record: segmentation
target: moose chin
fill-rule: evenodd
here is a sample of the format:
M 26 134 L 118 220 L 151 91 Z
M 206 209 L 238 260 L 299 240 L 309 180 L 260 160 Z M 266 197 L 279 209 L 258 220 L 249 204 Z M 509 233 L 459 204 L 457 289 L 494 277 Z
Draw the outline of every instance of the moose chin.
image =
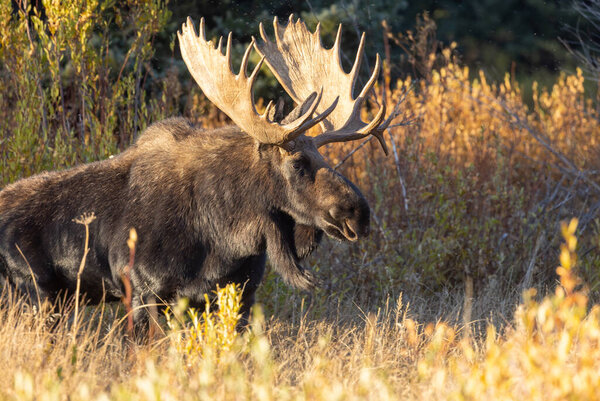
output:
M 322 48 L 319 27 L 311 33 L 302 22 L 291 17 L 285 26 L 274 20 L 275 41 L 270 40 L 260 25 L 261 39 L 248 45 L 237 76 L 231 68 L 231 33 L 223 49 L 222 37 L 216 46 L 205 38 L 203 18 L 198 35 L 189 17 L 178 34 L 181 53 L 188 69 L 208 99 L 232 120 L 235 125 L 207 131 L 179 117 L 152 124 L 129 148 L 113 158 L 60 171 L 42 173 L 16 182 L 0 191 L 0 272 L 7 284 L 35 300 L 38 295 L 51 302 L 61 295 L 74 293 L 84 248 L 84 230 L 72 220 L 89 211 L 97 217 L 89 226 L 89 250 L 80 280 L 81 290 L 89 303 L 116 300 L 123 296 L 122 272 L 130 260 L 127 240 L 131 227 L 138 232 L 134 267 L 130 273 L 135 324 L 143 328 L 149 317 L 143 306 L 155 297 L 168 302 L 186 296 L 192 305 L 202 305 L 204 294 L 231 282 L 243 286 L 243 316 L 247 318 L 268 257 L 274 270 L 288 283 L 300 289 L 311 289 L 318 280 L 299 263 L 319 244 L 323 233 L 340 241 L 357 241 L 369 233 L 370 207 L 356 186 L 329 166 L 317 149 L 329 143 L 356 140 L 374 134 L 387 153 L 382 135 L 392 117 L 385 120 L 385 104 L 381 104 L 372 121 L 364 122 L 360 116 L 361 108 L 378 77 L 380 61 L 377 55 L 374 71 L 358 95 L 352 96 L 366 41 L 363 33 L 351 73 L 345 73 L 340 64 L 341 25 L 333 49 Z M 263 115 L 256 112 L 252 86 L 264 61 L 297 105 L 287 116 L 283 116 L 283 102 L 269 103 Z M 246 73 L 249 56 L 254 49 L 263 57 L 250 75 Z M 315 137 L 306 135 L 307 130 L 318 125 L 322 132 Z

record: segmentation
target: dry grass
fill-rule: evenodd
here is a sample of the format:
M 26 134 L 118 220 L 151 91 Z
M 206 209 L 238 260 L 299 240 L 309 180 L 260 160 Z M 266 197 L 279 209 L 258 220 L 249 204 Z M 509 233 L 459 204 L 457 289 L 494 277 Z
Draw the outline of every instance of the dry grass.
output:
M 0 318 L 0 365 L 6 373 L 0 378 L 2 399 L 85 400 L 178 400 L 182 399 L 265 400 L 296 400 L 497 399 L 558 400 L 569 399 L 599 399 L 597 372 L 600 367 L 600 307 L 588 308 L 588 297 L 574 274 L 577 220 L 563 226 L 564 243 L 561 247 L 559 274 L 560 283 L 555 292 L 536 302 L 533 291 L 527 291 L 525 302 L 518 307 L 515 319 L 502 335 L 491 323 L 484 338 L 473 337 L 469 329 L 440 322 L 423 325 L 408 317 L 411 311 L 400 302 L 387 304 L 376 314 L 367 314 L 361 323 L 300 319 L 296 324 L 273 319 L 265 323 L 260 309 L 255 311 L 251 330 L 242 334 L 232 330 L 238 317 L 240 290 L 230 285 L 217 294 L 219 311 L 205 311 L 201 318 L 192 310 L 187 321 L 182 311 L 169 313 L 168 330 L 162 338 L 146 346 L 136 346 L 123 337 L 123 320 L 104 307 L 88 308 L 80 318 L 85 322 L 74 337 L 68 319 L 62 318 L 50 329 L 48 308 L 36 314 L 23 313 L 24 304 L 5 295 Z

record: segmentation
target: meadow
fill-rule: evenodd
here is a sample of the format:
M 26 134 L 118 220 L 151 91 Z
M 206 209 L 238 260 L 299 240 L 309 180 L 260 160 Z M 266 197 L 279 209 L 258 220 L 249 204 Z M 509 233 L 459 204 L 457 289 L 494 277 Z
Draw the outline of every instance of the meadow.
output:
M 124 400 L 241 399 L 264 400 L 525 399 L 529 400 L 600 399 L 600 333 L 600 219 L 600 118 L 597 98 L 581 70 L 561 74 L 551 87 L 532 86 L 530 98 L 509 73 L 498 83 L 462 64 L 454 43 L 432 46 L 430 27 L 424 20 L 409 34 L 385 32 L 385 53 L 400 51 L 399 43 L 412 52 L 411 62 L 420 75 L 392 79 L 390 55 L 386 54 L 382 77 L 372 96 L 372 103 L 400 104 L 398 117 L 385 134 L 391 154 L 386 158 L 375 142 L 335 144 L 324 151 L 331 164 L 359 186 L 372 207 L 371 237 L 352 246 L 326 239 L 306 263 L 324 283 L 312 293 L 302 293 L 284 284 L 272 271 L 267 274 L 258 295 L 250 330 L 238 334 L 239 289 L 227 287 L 217 293 L 218 310 L 189 310 L 183 300 L 159 316 L 152 342 L 138 346 L 127 336 L 125 307 L 120 304 L 80 308 L 66 301 L 60 316 L 45 304 L 32 308 L 5 289 L 0 315 L 0 398 L 10 400 Z M 158 73 L 150 67 L 154 42 L 169 23 L 170 14 L 163 1 L 131 2 L 125 11 L 109 1 L 46 2 L 43 16 L 20 1 L 23 8 L 16 14 L 10 1 L 0 1 L 0 178 L 1 186 L 38 172 L 106 158 L 126 148 L 150 123 L 180 113 L 209 128 L 227 124 L 227 119 L 181 76 L 176 64 Z

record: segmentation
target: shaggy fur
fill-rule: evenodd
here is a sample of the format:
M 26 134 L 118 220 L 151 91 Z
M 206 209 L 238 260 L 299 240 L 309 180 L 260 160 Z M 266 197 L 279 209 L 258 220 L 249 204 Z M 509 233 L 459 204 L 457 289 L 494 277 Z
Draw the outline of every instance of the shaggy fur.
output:
M 87 212 L 94 212 L 97 218 L 90 226 L 90 247 L 81 287 L 88 301 L 95 303 L 119 299 L 124 294 L 120 276 L 129 259 L 127 240 L 130 228 L 134 227 L 138 234 L 135 263 L 131 276 L 134 307 L 142 304 L 152 295 L 166 301 L 188 296 L 192 304 L 201 305 L 204 293 L 231 282 L 244 285 L 243 310 L 245 317 L 254 300 L 254 294 L 263 276 L 267 254 L 274 269 L 289 283 L 306 290 L 316 283 L 313 275 L 298 263 L 318 245 L 323 231 L 338 239 L 354 240 L 368 233 L 369 207 L 355 186 L 328 166 L 309 139 L 303 136 L 296 139 L 294 151 L 258 143 L 235 126 L 208 131 L 193 126 L 185 119 L 175 117 L 150 126 L 136 143 L 116 157 L 62 171 L 44 173 L 21 180 L 0 191 L 0 272 L 4 279 L 25 293 L 34 296 L 29 263 L 42 296 L 52 301 L 60 294 L 74 292 L 77 272 L 83 254 L 84 228 L 72 220 Z M 138 324 L 148 317 L 139 311 L 133 316 Z M 25 260 L 15 245 L 22 250 Z

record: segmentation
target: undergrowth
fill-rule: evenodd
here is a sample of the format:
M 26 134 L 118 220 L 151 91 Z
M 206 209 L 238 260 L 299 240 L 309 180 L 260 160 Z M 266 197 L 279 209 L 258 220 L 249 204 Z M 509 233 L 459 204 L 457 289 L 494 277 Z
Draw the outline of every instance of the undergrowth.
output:
M 563 243 L 560 250 L 559 281 L 553 293 L 537 300 L 535 290 L 527 290 L 513 320 L 503 329 L 489 322 L 483 336 L 474 335 L 470 325 L 455 325 L 444 322 L 422 323 L 415 319 L 401 298 L 382 306 L 378 312 L 364 315 L 361 322 L 348 323 L 336 315 L 334 321 L 310 320 L 304 316 L 294 323 L 273 319 L 265 321 L 260 308 L 255 309 L 250 327 L 240 332 L 234 329 L 239 319 L 240 288 L 231 285 L 217 291 L 217 310 L 208 306 L 202 315 L 182 304 L 167 312 L 166 333 L 146 347 L 133 345 L 122 337 L 123 319 L 101 306 L 84 310 L 81 317 L 86 323 L 74 334 L 68 318 L 60 317 L 49 329 L 48 321 L 54 318 L 49 308 L 42 308 L 36 313 L 23 313 L 27 305 L 5 293 L 0 314 L 0 364 L 7 372 L 0 377 L 2 399 L 87 400 L 175 400 L 179 399 L 268 400 L 364 400 L 435 399 L 467 400 L 528 399 L 534 400 L 599 399 L 597 372 L 600 367 L 600 310 L 597 305 L 590 305 L 587 290 L 575 273 L 577 244 L 575 234 L 578 222 L 574 219 L 562 225 Z

